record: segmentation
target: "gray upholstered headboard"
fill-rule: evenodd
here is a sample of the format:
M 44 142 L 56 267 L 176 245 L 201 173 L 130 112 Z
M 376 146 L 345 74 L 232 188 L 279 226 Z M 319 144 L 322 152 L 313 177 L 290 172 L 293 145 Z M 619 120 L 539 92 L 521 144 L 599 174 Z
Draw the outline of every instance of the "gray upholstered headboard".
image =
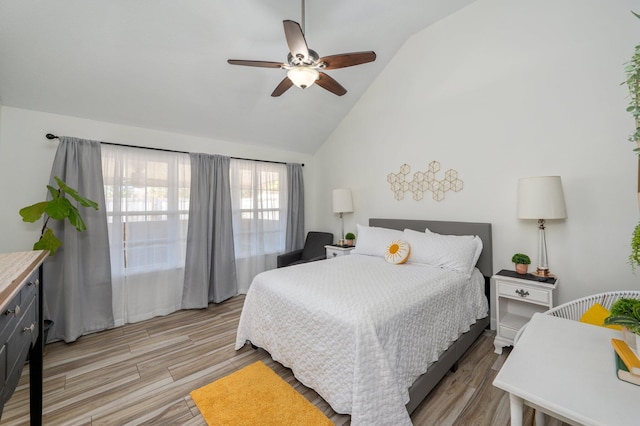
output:
M 423 232 L 427 227 L 433 232 L 441 234 L 458 235 L 477 235 L 483 241 L 483 250 L 477 263 L 477 267 L 485 277 L 491 277 L 493 273 L 492 242 L 491 223 L 483 223 L 460 222 L 400 219 L 387 219 L 371 218 L 369 221 L 369 226 L 381 227 L 400 230 L 409 229 Z

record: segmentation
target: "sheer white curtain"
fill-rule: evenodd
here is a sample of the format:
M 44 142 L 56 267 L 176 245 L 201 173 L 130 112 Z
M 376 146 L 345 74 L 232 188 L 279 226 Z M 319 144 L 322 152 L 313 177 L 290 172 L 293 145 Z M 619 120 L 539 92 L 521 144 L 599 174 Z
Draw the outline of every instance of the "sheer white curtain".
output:
M 286 239 L 287 211 L 287 192 L 286 165 L 272 163 L 231 159 L 230 164 L 230 176 L 233 222 L 233 229 L 236 263 L 238 291 L 246 293 L 254 276 L 263 271 L 275 268 L 277 255 L 284 252 Z
M 180 309 L 184 279 L 184 271 L 190 188 L 190 161 L 188 155 L 144 149 L 102 145 L 102 161 L 112 268 L 114 318 L 116 325 L 140 321 L 159 315 L 165 315 Z

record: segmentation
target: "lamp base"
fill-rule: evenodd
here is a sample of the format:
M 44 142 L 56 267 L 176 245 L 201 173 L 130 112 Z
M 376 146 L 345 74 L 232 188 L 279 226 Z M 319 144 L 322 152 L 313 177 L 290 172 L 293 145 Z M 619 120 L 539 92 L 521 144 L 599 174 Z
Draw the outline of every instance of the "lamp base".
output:
M 540 277 L 549 278 L 556 278 L 556 277 L 553 273 L 552 275 L 548 269 L 541 268 L 537 268 L 535 272 L 532 272 L 532 275 Z

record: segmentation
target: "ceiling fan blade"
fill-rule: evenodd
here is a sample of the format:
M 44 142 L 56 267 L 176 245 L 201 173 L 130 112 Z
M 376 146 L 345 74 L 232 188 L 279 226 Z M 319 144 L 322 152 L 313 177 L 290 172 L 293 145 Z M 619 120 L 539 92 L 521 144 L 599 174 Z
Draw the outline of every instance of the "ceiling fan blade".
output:
M 328 70 L 347 67 L 375 61 L 377 55 L 372 51 L 367 51 L 363 52 L 356 52 L 333 55 L 318 59 L 318 63 L 326 63 L 324 69 Z
M 325 73 L 320 71 L 318 80 L 316 80 L 316 84 L 333 93 L 339 96 L 341 96 L 347 93 L 347 90 L 334 79 Z
M 283 21 L 285 36 L 291 55 L 303 61 L 307 60 L 309 56 L 309 50 L 302 30 L 300 26 L 297 22 L 289 20 L 285 20 Z
M 272 93 L 271 96 L 273 97 L 277 97 L 281 95 L 290 88 L 293 84 L 291 80 L 287 77 L 285 77 L 279 84 Z
M 226 62 L 233 65 L 237 65 L 257 67 L 274 68 L 282 68 L 285 64 L 277 62 L 264 61 L 244 60 L 240 60 L 230 59 Z

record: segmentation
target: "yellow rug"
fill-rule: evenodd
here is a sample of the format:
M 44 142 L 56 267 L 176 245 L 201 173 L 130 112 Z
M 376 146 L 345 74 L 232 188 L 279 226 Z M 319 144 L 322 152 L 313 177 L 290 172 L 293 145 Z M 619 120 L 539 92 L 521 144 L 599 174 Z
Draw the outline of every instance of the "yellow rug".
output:
M 235 426 L 276 425 L 280 426 L 289 425 L 334 425 L 331 421 L 317 408 L 262 362 L 258 361 L 244 368 L 199 389 L 192 391 L 190 395 L 198 407 L 202 415 L 209 425 L 231 425 Z

